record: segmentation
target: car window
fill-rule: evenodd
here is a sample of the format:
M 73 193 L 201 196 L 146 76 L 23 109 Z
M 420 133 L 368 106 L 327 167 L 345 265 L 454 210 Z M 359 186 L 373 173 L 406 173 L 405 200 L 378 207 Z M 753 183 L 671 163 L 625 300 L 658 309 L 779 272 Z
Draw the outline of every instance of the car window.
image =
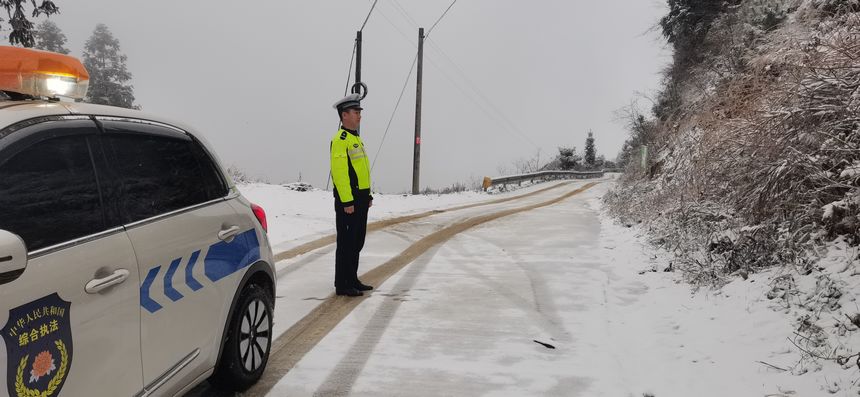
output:
M 35 143 L 10 157 L 0 165 L 0 228 L 18 234 L 24 240 L 29 251 L 35 250 L 99 232 L 104 230 L 104 220 L 100 202 L 99 191 L 87 136 L 74 135 L 54 138 Z
M 178 135 L 171 130 L 157 126 L 118 122 L 104 122 L 104 128 L 108 133 L 101 138 L 110 160 L 112 172 L 121 192 L 118 201 L 125 222 L 133 222 L 205 202 L 223 196 L 212 188 L 212 175 L 200 161 L 195 142 L 185 135 Z
M 224 180 L 218 167 L 210 156 L 198 141 L 193 141 L 192 146 L 201 168 L 202 176 L 201 183 L 206 189 L 211 198 L 218 198 L 226 196 L 228 192 L 228 187 Z

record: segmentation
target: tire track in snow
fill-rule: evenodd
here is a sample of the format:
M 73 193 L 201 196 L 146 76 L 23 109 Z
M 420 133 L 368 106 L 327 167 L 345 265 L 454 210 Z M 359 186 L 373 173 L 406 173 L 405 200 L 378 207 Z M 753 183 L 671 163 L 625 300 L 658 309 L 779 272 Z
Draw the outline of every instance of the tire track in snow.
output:
M 394 317 L 403 300 L 385 299 L 374 313 L 366 326 L 345 356 L 341 359 L 333 370 L 313 394 L 320 397 L 337 396 L 344 396 L 348 394 Z M 409 291 L 415 286 L 416 282 L 438 251 L 438 245 L 419 258 L 409 266 L 406 272 L 391 289 L 391 291 Z
M 318 251 L 307 253 L 307 256 L 293 263 L 291 263 L 277 271 L 277 278 L 279 279 L 300 269 L 309 264 L 314 262 L 327 255 L 335 251 L 336 247 L 333 243 L 332 245 L 324 246 Z M 402 231 L 394 229 L 384 229 L 383 232 L 397 238 L 409 243 L 413 243 L 416 239 L 410 236 L 406 233 Z
M 503 256 L 509 258 L 508 262 L 520 268 L 529 279 L 532 301 L 518 294 L 514 288 L 492 279 L 479 271 L 480 264 L 470 263 L 461 263 L 460 269 L 466 272 L 472 277 L 496 291 L 499 292 L 499 296 L 508 301 L 523 312 L 535 324 L 550 335 L 554 341 L 567 342 L 572 341 L 572 335 L 563 327 L 555 309 L 555 305 L 550 296 L 539 296 L 538 290 L 548 291 L 547 282 L 537 273 L 523 266 L 521 258 L 498 245 L 486 239 L 473 235 L 476 233 L 460 236 L 479 240 L 493 247 Z M 469 254 L 469 249 L 458 239 L 453 239 L 447 246 L 459 252 L 465 253 L 464 257 L 475 257 Z M 537 283 L 541 288 L 536 288 Z
M 334 245 L 330 245 L 319 251 L 311 253 L 305 257 L 299 260 L 294 263 L 292 263 L 277 271 L 277 280 L 304 267 L 305 266 L 316 261 L 322 257 L 329 254 L 334 251 L 336 247 Z
M 412 221 L 433 215 L 489 205 L 497 204 L 526 198 L 570 184 L 572 182 L 563 182 L 543 189 L 517 196 L 471 204 L 463 205 L 440 210 L 432 210 L 420 213 L 392 218 L 382 220 L 369 223 L 367 229 L 368 233 L 374 232 L 395 225 Z M 331 234 L 305 243 L 291 249 L 275 254 L 274 259 L 277 262 L 295 257 L 335 243 L 336 241 L 336 234 Z
M 385 233 L 406 242 L 413 243 L 418 240 L 415 236 L 411 235 L 406 232 L 402 230 L 392 229 L 388 229 L 383 231 Z
M 280 336 L 272 342 L 271 354 L 265 373 L 258 383 L 246 392 L 244 396 L 264 396 L 273 388 L 275 384 L 343 319 L 368 296 L 351 298 L 332 294 L 324 301 Z M 570 191 L 552 199 L 538 203 L 499 211 L 466 219 L 425 236 L 388 261 L 361 275 L 361 279 L 372 285 L 381 286 L 387 279 L 431 249 L 447 241 L 456 235 L 474 227 L 499 218 L 555 204 L 591 188 L 601 182 L 591 182 L 575 190 Z M 455 208 L 460 209 L 514 200 L 569 184 L 563 183 L 548 188 L 517 197 Z M 420 214 L 395 219 L 408 218 L 412 220 L 424 217 Z M 388 226 L 401 222 L 387 223 Z M 437 210 L 429 213 L 439 213 Z

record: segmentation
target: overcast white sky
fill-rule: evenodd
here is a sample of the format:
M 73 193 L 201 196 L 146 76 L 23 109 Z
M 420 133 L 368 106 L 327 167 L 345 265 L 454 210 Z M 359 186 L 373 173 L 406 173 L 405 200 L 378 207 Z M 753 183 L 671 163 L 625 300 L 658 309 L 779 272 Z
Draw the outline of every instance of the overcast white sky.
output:
M 529 1 L 497 0 L 459 0 L 430 35 L 425 45 L 421 185 L 439 188 L 498 174 L 501 165 L 512 171 L 515 160 L 535 157 L 540 148 L 542 163 L 557 154 L 557 146 L 575 146 L 581 151 L 589 128 L 595 132 L 597 152 L 613 160 L 627 135 L 612 113 L 630 102 L 637 92 L 654 93 L 669 54 L 658 34 L 649 30 L 666 11 L 661 0 L 551 0 Z M 138 102 L 146 111 L 180 120 L 203 131 L 224 161 L 273 182 L 291 182 L 300 178 L 322 188 L 327 184 L 329 142 L 337 126 L 337 115 L 330 105 L 343 95 L 354 38 L 373 1 L 274 1 L 239 3 L 196 0 L 178 1 L 55 0 L 62 13 L 51 18 L 66 33 L 73 54 L 78 56 L 97 23 L 105 23 L 122 45 Z M 418 26 L 429 28 L 450 4 L 450 0 L 380 0 L 364 30 L 363 79 L 371 90 L 363 105 L 362 135 L 372 160 L 376 158 L 373 176 L 375 189 L 389 194 L 411 190 L 415 100 L 414 72 L 381 150 L 382 137 L 416 52 Z

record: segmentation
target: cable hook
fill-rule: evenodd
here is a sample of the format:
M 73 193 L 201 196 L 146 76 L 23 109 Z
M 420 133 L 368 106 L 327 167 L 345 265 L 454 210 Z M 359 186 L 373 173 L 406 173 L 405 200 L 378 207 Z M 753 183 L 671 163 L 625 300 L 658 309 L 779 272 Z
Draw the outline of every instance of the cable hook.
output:
M 362 82 L 355 82 L 351 88 L 351 92 L 360 94 L 360 96 L 359 100 L 363 100 L 367 95 L 368 93 L 368 89 L 366 84 Z M 362 93 L 362 89 L 363 87 L 363 91 Z

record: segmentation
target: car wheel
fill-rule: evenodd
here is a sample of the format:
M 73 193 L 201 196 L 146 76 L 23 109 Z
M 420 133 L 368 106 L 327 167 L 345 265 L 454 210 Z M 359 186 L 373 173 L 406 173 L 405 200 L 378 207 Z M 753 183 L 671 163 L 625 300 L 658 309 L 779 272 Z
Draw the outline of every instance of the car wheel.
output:
M 265 288 L 255 284 L 250 284 L 242 292 L 234 311 L 231 315 L 227 334 L 222 350 L 222 356 L 210 381 L 218 387 L 239 391 L 245 390 L 259 380 L 266 366 L 270 352 L 272 335 L 272 299 Z

